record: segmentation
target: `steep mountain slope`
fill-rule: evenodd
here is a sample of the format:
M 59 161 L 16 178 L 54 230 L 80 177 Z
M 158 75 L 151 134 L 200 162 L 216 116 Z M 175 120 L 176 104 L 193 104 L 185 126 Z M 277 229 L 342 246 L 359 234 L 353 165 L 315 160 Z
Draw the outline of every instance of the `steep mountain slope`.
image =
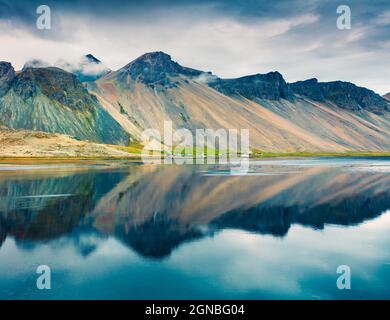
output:
M 199 83 L 190 79 L 184 79 L 179 76 L 174 79 L 170 78 L 170 82 L 165 88 L 160 86 L 151 88 L 147 85 L 130 79 L 128 83 L 119 82 L 115 79 L 101 79 L 96 82 L 96 94 L 102 103 L 118 122 L 119 122 L 133 135 L 139 137 L 142 130 L 150 128 L 158 129 L 163 132 L 164 121 L 171 120 L 175 129 L 184 127 L 194 131 L 200 128 L 210 128 L 216 130 L 220 128 L 248 128 L 251 132 L 251 140 L 257 148 L 276 151 L 280 150 L 293 151 L 299 149 L 327 150 L 332 149 L 343 150 L 337 144 L 333 144 L 314 136 L 310 133 L 297 127 L 261 106 L 232 99 L 214 90 L 210 89 L 207 85 Z
M 379 151 L 390 149 L 390 114 L 387 103 L 383 104 L 385 100 L 364 88 L 363 93 L 353 85 L 340 84 L 344 89 L 344 95 L 330 85 L 321 88 L 318 93 L 327 96 L 322 101 L 313 94 L 304 94 L 298 90 L 296 85 L 287 85 L 282 76 L 277 72 L 234 79 L 220 79 L 209 73 L 183 67 L 173 61 L 169 55 L 161 52 L 155 52 L 143 55 L 119 70 L 102 77 L 89 87 L 109 113 L 133 136 L 138 137 L 144 129 L 153 128 L 163 132 L 163 122 L 171 119 L 174 129 L 184 127 L 193 131 L 199 128 L 217 129 L 221 128 L 250 129 L 250 147 L 267 151 L 346 151 L 350 150 Z M 293 89 L 298 91 L 299 95 L 294 95 Z M 332 95 L 331 89 L 339 94 Z
M 128 135 L 121 127 L 99 104 L 96 98 L 86 90 L 74 75 L 58 68 L 51 67 L 47 68 L 26 68 L 16 74 L 10 63 L 0 62 L 0 123 L 14 129 L 26 129 L 67 134 L 77 139 L 116 144 L 128 144 Z
M 389 101 L 390 103 L 390 92 L 386 94 L 382 97 L 385 99 Z

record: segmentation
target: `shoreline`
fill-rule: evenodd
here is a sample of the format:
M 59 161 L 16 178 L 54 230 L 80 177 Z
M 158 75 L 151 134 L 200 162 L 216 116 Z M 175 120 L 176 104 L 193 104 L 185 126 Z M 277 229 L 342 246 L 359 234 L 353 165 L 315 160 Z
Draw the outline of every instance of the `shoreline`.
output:
M 57 162 L 61 163 L 84 162 L 117 161 L 133 161 L 142 159 L 142 155 L 132 155 L 123 157 L 122 156 L 114 157 L 54 157 L 50 156 L 46 157 L 38 156 L 40 157 L 4 157 L 0 156 L 0 164 L 13 163 L 34 163 L 51 162 L 55 163 Z M 328 157 L 348 157 L 352 158 L 357 157 L 370 157 L 377 158 L 381 157 L 390 158 L 390 152 L 349 152 L 345 153 L 323 152 L 302 152 L 280 153 L 267 153 L 256 154 L 248 158 L 251 159 L 268 159 L 272 158 L 276 159 L 285 158 L 299 158 Z M 196 159 L 196 157 L 178 157 L 178 159 Z

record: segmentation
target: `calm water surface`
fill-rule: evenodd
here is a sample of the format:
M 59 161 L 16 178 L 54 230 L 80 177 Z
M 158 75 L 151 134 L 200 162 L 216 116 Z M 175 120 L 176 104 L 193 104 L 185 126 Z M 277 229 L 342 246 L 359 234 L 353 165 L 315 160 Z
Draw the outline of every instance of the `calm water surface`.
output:
M 227 166 L 147 165 L 132 163 L 108 163 L 96 165 L 0 165 L 0 299 L 242 299 L 390 299 L 390 159 L 359 159 L 333 158 L 324 159 L 251 161 L 249 175 L 231 175 Z M 52 273 L 52 290 L 38 290 L 36 286 L 36 268 L 40 265 L 49 265 Z M 338 265 L 349 265 L 352 272 L 352 290 L 337 290 Z

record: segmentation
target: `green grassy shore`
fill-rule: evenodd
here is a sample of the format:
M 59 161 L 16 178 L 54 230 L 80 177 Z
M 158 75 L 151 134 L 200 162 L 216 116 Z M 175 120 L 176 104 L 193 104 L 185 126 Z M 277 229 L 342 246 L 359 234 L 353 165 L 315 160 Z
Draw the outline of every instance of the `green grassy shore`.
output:
M 133 151 L 131 155 L 127 156 L 113 157 L 0 157 L 0 163 L 17 163 L 22 164 L 51 162 L 56 163 L 68 163 L 83 162 L 83 163 L 100 161 L 101 162 L 115 160 L 141 160 L 141 153 Z M 253 152 L 250 156 L 251 159 L 280 158 L 298 158 L 321 157 L 390 157 L 390 152 L 345 152 L 341 153 L 333 152 L 290 152 L 286 153 L 280 152 L 276 153 L 268 152 Z M 190 155 L 186 155 L 186 157 L 191 157 Z

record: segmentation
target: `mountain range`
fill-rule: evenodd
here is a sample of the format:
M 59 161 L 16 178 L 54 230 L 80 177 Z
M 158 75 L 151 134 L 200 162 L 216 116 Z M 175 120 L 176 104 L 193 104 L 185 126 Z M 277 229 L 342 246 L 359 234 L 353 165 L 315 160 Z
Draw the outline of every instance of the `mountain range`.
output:
M 233 79 L 223 79 L 211 73 L 182 66 L 164 52 L 151 52 L 143 55 L 116 71 L 107 69 L 96 77 L 85 77 L 79 71 L 69 72 L 57 67 L 34 65 L 27 65 L 20 71 L 15 71 L 9 62 L 0 62 L 0 124 L 13 129 L 24 129 L 66 134 L 77 139 L 100 143 L 124 145 L 140 139 L 142 131 L 151 127 L 163 131 L 164 121 L 171 120 L 174 129 L 186 128 L 192 131 L 205 128 L 250 129 L 250 146 L 257 150 L 273 152 L 320 151 L 345 152 L 352 151 L 390 151 L 390 107 L 389 94 L 382 97 L 371 90 L 344 81 L 320 82 L 316 79 L 287 83 L 278 71 L 262 74 L 255 74 Z M 91 55 L 86 55 L 89 64 L 101 64 L 100 60 Z

